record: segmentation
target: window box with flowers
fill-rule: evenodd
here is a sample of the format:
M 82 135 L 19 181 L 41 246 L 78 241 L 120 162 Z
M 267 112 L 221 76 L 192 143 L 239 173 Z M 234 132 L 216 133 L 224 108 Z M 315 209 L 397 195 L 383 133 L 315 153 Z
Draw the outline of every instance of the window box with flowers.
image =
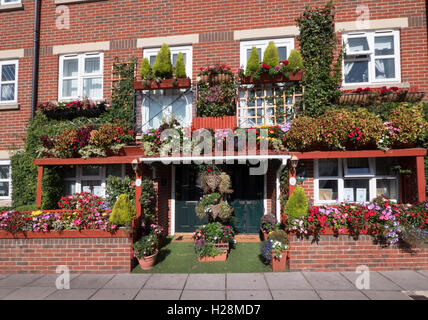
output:
M 47 102 L 39 104 L 39 108 L 48 118 L 55 119 L 73 119 L 79 117 L 85 117 L 89 118 L 94 117 L 98 117 L 108 109 L 109 105 L 104 101 L 92 101 L 88 99 L 82 100 L 76 100 L 69 102 Z
M 201 71 L 198 75 L 200 78 L 200 82 L 207 82 L 211 84 L 218 84 L 224 82 L 228 82 L 233 81 L 233 72 L 230 70 L 232 69 L 224 64 L 221 65 L 218 64 L 214 65 L 210 65 L 206 67 L 201 67 L 200 70 Z
M 389 87 L 384 86 L 380 88 L 372 88 L 368 87 L 364 88 L 359 88 L 355 90 L 346 90 L 342 92 L 344 93 L 339 99 L 339 104 L 344 105 L 367 105 L 380 103 L 385 102 L 417 102 L 422 100 L 425 95 L 425 92 L 418 92 L 416 88 L 412 88 L 408 89 L 407 88 Z

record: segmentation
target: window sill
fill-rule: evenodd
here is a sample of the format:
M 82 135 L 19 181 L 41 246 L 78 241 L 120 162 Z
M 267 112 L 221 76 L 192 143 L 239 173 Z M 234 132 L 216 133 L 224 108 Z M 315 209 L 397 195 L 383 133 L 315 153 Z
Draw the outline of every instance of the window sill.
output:
M 11 4 L 1 5 L 0 8 L 0 12 L 5 11 L 22 10 L 24 8 L 23 3 L 18 3 L 16 4 Z
M 400 88 L 410 88 L 410 83 L 408 82 L 402 82 L 404 83 L 398 82 L 383 82 L 381 83 L 372 83 L 355 85 L 351 84 L 342 84 L 342 88 L 345 90 L 354 90 L 360 88 L 377 88 L 385 86 L 388 87 L 392 87 L 394 86 Z
M 58 5 L 70 4 L 81 3 L 85 3 L 99 1 L 106 1 L 104 0 L 55 0 L 55 4 Z
M 17 103 L 12 103 L 10 104 L 0 104 L 0 111 L 5 110 L 19 110 L 20 105 Z

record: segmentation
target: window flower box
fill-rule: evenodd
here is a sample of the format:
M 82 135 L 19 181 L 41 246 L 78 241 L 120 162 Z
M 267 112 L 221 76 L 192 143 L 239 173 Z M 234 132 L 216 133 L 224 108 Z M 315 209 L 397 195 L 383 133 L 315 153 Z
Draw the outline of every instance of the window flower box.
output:
M 201 75 L 200 77 L 200 81 L 203 82 L 208 82 L 212 84 L 218 84 L 224 82 L 229 82 L 233 80 L 233 76 L 231 74 L 227 74 L 221 73 L 223 74 Z
M 88 100 L 78 100 L 70 102 L 61 102 L 55 103 L 51 102 L 47 102 L 39 104 L 39 108 L 48 118 L 55 119 L 66 119 L 70 120 L 79 117 L 85 117 L 89 118 L 98 117 L 107 110 L 108 104 L 104 101 L 93 102 Z
M 303 71 L 299 71 L 294 73 L 290 72 L 288 77 L 286 77 L 282 74 L 278 74 L 272 77 L 268 74 L 262 74 L 258 80 L 255 80 L 252 75 L 248 76 L 242 76 L 241 79 L 241 84 L 266 84 L 270 83 L 291 82 L 296 82 L 301 81 L 303 77 Z
M 166 79 L 157 81 L 153 80 L 148 80 L 134 81 L 134 89 L 139 90 L 151 90 L 174 89 L 186 89 L 191 87 L 191 79 L 189 78 L 178 78 L 174 79 Z

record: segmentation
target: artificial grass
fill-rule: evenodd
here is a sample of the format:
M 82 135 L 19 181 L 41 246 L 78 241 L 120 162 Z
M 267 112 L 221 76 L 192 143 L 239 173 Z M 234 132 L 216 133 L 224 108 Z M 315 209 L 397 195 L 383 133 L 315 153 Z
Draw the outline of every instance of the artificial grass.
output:
M 260 243 L 236 243 L 230 251 L 226 261 L 222 262 L 206 262 L 202 263 L 198 262 L 197 256 L 194 251 L 193 243 L 189 242 L 170 242 L 159 251 L 156 264 L 151 270 L 146 271 L 141 269 L 139 265 L 133 269 L 132 273 L 247 273 L 272 272 L 270 265 L 265 265 L 260 256 Z

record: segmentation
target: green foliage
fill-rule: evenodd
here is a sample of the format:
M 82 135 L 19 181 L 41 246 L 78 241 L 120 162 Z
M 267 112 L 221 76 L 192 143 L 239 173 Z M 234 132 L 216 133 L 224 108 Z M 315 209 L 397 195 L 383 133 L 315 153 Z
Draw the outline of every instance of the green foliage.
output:
M 283 244 L 288 244 L 289 242 L 288 236 L 286 232 L 284 230 L 280 229 L 272 231 L 269 235 L 269 238 L 275 241 L 278 241 L 282 243 Z
M 147 178 L 143 179 L 141 185 L 142 193 L 139 200 L 141 205 L 142 211 L 143 220 L 146 225 L 149 225 L 155 222 L 156 216 L 155 208 L 156 200 L 154 187 L 152 179 Z
M 153 75 L 151 66 L 148 58 L 143 58 L 141 62 L 140 73 L 142 79 L 152 79 Z
M 58 209 L 58 202 L 63 194 L 63 174 L 62 167 L 44 167 L 44 173 L 42 181 L 42 210 Z
M 339 90 L 341 76 L 340 69 L 342 53 L 332 68 L 334 57 L 333 53 L 336 47 L 336 39 L 334 27 L 334 18 L 335 14 L 333 5 L 330 1 L 324 8 L 318 9 L 311 9 L 307 7 L 303 14 L 297 18 L 297 23 L 299 30 L 299 34 L 297 38 L 300 44 L 300 52 L 302 56 L 305 73 L 302 82 L 305 89 L 302 101 L 305 107 L 304 111 L 306 115 L 314 117 L 321 115 L 324 111 L 335 103 L 342 93 Z
M 300 53 L 297 49 L 292 49 L 294 50 L 291 50 L 288 60 L 289 64 L 288 65 L 289 70 L 293 72 L 299 71 L 303 69 L 303 59 Z
M 286 204 L 285 212 L 289 217 L 297 219 L 308 214 L 308 201 L 304 191 L 302 187 L 298 186 L 296 188 L 290 197 Z
M 115 203 L 109 219 L 112 224 L 125 226 L 126 225 L 130 225 L 132 221 L 136 214 L 135 209 L 127 194 L 121 194 Z
M 197 104 L 198 116 L 203 117 L 216 117 L 234 115 L 236 110 L 235 97 L 236 99 L 236 84 L 232 81 L 228 82 L 223 82 L 219 84 L 213 85 L 208 84 L 210 83 L 200 83 L 198 90 L 198 97 Z
M 133 250 L 136 258 L 139 259 L 155 254 L 158 249 L 158 242 L 159 240 L 157 235 L 152 233 L 142 237 L 136 242 L 132 245 Z
M 127 176 L 123 179 L 119 177 L 115 176 L 108 176 L 106 184 L 106 200 L 111 204 L 115 203 L 121 194 L 126 194 L 129 198 L 132 204 L 135 205 L 135 188 L 133 185 L 133 180 Z
M 194 247 L 195 249 L 195 253 L 200 257 L 213 257 L 223 253 L 224 252 L 223 250 L 216 247 L 214 243 L 209 242 L 202 245 L 196 243 Z
M 249 59 L 248 60 L 245 73 L 246 76 L 253 75 L 255 75 L 258 71 L 259 69 L 260 59 L 257 48 L 256 47 L 252 47 Z
M 19 211 L 33 211 L 40 210 L 41 208 L 37 206 L 35 205 L 37 204 L 33 204 L 29 205 L 24 205 L 16 207 L 14 207 L 14 210 Z
M 169 47 L 167 44 L 163 44 L 161 48 L 156 57 L 155 64 L 154 62 L 153 70 L 155 77 L 163 79 L 168 79 L 172 78 L 172 72 L 171 55 Z
M 175 70 L 175 74 L 177 78 L 185 78 L 187 77 L 185 68 L 185 64 L 182 52 L 179 52 L 176 63 Z
M 424 113 L 422 109 L 422 105 L 416 105 L 410 108 L 406 108 L 405 106 L 400 106 L 392 111 L 390 115 L 389 121 L 391 126 L 398 129 L 398 134 L 391 137 L 391 142 L 393 147 L 407 147 L 412 146 L 416 143 L 417 144 L 422 144 L 426 136 L 428 125 L 427 121 L 425 120 Z
M 265 65 L 269 65 L 270 67 L 274 69 L 275 67 L 279 65 L 279 59 L 277 47 L 275 45 L 273 41 L 270 41 L 267 47 L 264 52 L 263 57 L 263 62 Z

